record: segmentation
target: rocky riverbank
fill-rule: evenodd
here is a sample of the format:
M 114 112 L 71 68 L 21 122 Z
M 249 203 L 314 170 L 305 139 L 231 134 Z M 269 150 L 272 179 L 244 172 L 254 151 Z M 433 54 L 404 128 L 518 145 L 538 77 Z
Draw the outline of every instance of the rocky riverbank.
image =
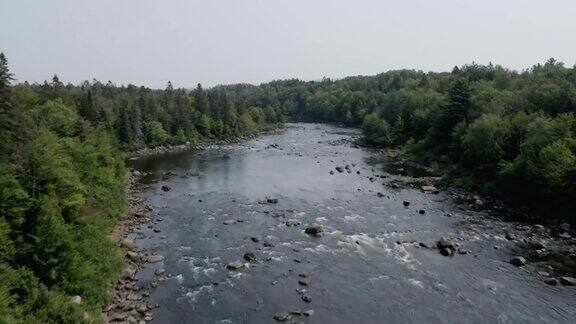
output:
M 129 176 L 130 178 L 127 190 L 127 197 L 130 208 L 130 214 L 118 222 L 111 236 L 112 240 L 116 241 L 123 252 L 125 267 L 119 280 L 112 290 L 111 303 L 102 311 L 104 322 L 109 323 L 120 322 L 125 323 L 144 323 L 152 320 L 152 312 L 153 306 L 149 304 L 148 298 L 152 290 L 165 280 L 161 273 L 156 273 L 159 279 L 148 285 L 141 285 L 136 278 L 137 272 L 147 263 L 161 262 L 162 256 L 150 253 L 146 251 L 137 249 L 133 240 L 129 238 L 135 229 L 147 226 L 151 228 L 163 219 L 151 219 L 150 214 L 152 209 L 139 195 L 140 188 L 139 179 L 146 175 L 136 170 L 130 170 Z M 249 140 L 261 135 L 276 133 L 285 129 L 281 126 L 275 128 L 229 140 L 206 141 L 196 145 L 188 143 L 182 145 L 166 146 L 161 146 L 154 148 L 147 148 L 133 153 L 129 159 L 136 159 L 144 157 L 189 151 L 190 150 L 201 150 L 217 146 L 237 144 L 243 141 Z
M 151 287 L 140 285 L 136 278 L 136 273 L 151 256 L 145 251 L 139 251 L 136 247 L 133 240 L 129 238 L 134 227 L 142 226 L 151 222 L 149 213 L 152 209 L 144 200 L 138 197 L 139 186 L 138 181 L 142 174 L 137 171 L 131 171 L 129 184 L 127 190 L 127 195 L 130 207 L 130 214 L 125 218 L 119 221 L 115 229 L 111 235 L 113 240 L 118 243 L 124 256 L 125 267 L 119 280 L 111 292 L 112 297 L 111 302 L 103 311 L 103 318 L 106 323 L 116 322 L 135 323 L 140 323 L 147 322 L 152 320 L 152 308 L 149 304 L 147 298 L 150 294 Z
M 144 157 L 151 156 L 182 152 L 193 150 L 200 150 L 209 148 L 215 146 L 236 144 L 263 135 L 276 133 L 284 130 L 284 126 L 281 125 L 276 127 L 259 132 L 238 137 L 233 139 L 217 140 L 206 140 L 197 144 L 193 144 L 189 142 L 179 145 L 160 146 L 152 148 L 145 148 L 132 153 L 129 156 L 130 159 L 136 159 Z
M 399 190 L 407 188 L 417 189 L 427 194 L 437 194 L 442 192 L 460 207 L 462 211 L 484 212 L 478 221 L 474 221 L 467 225 L 468 231 L 486 236 L 480 222 L 490 214 L 490 223 L 496 228 L 500 223 L 506 230 L 493 237 L 494 241 L 493 249 L 498 250 L 505 249 L 513 255 L 510 259 L 511 264 L 537 273 L 544 283 L 551 285 L 561 284 L 565 286 L 576 285 L 574 268 L 576 264 L 576 241 L 573 228 L 567 223 L 556 219 L 550 220 L 540 217 L 527 217 L 527 211 L 520 208 L 511 208 L 494 196 L 486 196 L 471 190 L 457 187 L 448 178 L 436 176 L 434 170 L 422 166 L 407 158 L 398 150 L 377 149 L 377 151 L 390 159 L 386 169 L 389 174 L 398 175 L 393 179 L 385 179 L 383 184 L 391 189 Z M 437 242 L 408 242 L 398 241 L 397 244 L 409 244 L 422 248 L 438 249 L 439 253 L 445 256 L 453 256 L 457 254 L 473 253 L 457 242 L 465 240 L 461 237 L 441 237 Z M 404 201 L 404 207 L 410 207 L 410 201 Z M 445 213 L 445 217 L 453 217 L 453 213 Z M 421 209 L 419 214 L 425 214 L 426 210 Z

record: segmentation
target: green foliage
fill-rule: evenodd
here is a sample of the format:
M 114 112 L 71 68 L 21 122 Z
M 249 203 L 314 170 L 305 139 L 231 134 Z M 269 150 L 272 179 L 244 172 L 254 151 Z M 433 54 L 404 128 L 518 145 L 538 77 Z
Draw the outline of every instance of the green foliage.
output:
M 463 161 L 467 167 L 488 176 L 495 174 L 501 161 L 505 158 L 506 143 L 508 142 L 511 131 L 511 125 L 509 120 L 493 114 L 483 115 L 468 126 L 464 125 L 464 134 L 460 137 L 464 151 L 463 157 Z
M 363 123 L 362 128 L 365 135 L 366 144 L 381 146 L 388 146 L 392 144 L 391 132 L 389 124 L 384 120 L 380 118 L 374 113 L 366 116 Z
M 421 161 L 428 164 L 441 163 L 457 182 L 489 192 L 523 205 L 539 206 L 543 209 L 555 207 L 563 217 L 570 217 L 576 209 L 576 178 L 573 160 L 575 153 L 573 116 L 565 114 L 576 111 L 576 67 L 568 68 L 552 59 L 520 73 L 490 64 L 485 66 L 474 63 L 456 68 L 450 73 L 427 73 L 411 70 L 390 71 L 373 76 L 350 77 L 334 81 L 326 78 L 321 81 L 279 80 L 257 86 L 235 85 L 218 87 L 218 91 L 226 91 L 230 96 L 241 100 L 237 105 L 249 107 L 274 107 L 295 121 L 330 122 L 363 128 L 366 144 L 380 146 L 403 145 Z M 241 115 L 240 122 L 245 129 L 254 129 L 252 122 L 260 119 Z
M 66 88 L 56 79 L 52 83 L 55 88 L 38 96 L 33 89 L 21 85 L 4 89 L 4 115 L 7 127 L 0 129 L 0 137 L 8 140 L 0 153 L 0 323 L 65 323 L 98 322 L 101 307 L 107 302 L 109 286 L 117 280 L 123 262 L 117 246 L 107 238 L 117 218 L 123 214 L 125 206 L 125 172 L 123 155 L 119 152 L 116 137 L 103 126 L 96 128 L 79 117 L 77 108 L 67 100 Z M 70 298 L 79 294 L 83 300 L 81 304 L 74 304 Z M 16 120 L 21 127 L 11 127 Z
M 169 137 L 169 135 L 164 129 L 161 123 L 157 121 L 151 121 L 146 124 L 146 128 L 145 135 L 146 133 L 147 142 L 153 146 L 157 146 L 165 144 Z

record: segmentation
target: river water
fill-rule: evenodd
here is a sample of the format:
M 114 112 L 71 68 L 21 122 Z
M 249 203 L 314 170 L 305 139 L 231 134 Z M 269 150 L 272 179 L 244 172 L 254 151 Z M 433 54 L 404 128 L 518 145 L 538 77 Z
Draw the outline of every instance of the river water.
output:
M 165 261 L 148 265 L 137 275 L 143 286 L 167 277 L 151 294 L 150 303 L 159 305 L 154 310 L 154 323 L 272 323 L 276 314 L 294 312 L 289 321 L 317 323 L 441 323 L 513 323 L 574 322 L 576 309 L 576 289 L 559 285 L 551 286 L 544 283 L 536 265 L 516 267 L 509 263 L 517 244 L 504 238 L 505 232 L 517 230 L 522 225 L 498 221 L 485 212 L 476 212 L 455 204 L 448 193 L 427 194 L 410 187 L 392 188 L 385 184 L 409 178 L 388 173 L 390 160 L 379 153 L 355 147 L 347 141 L 360 135 L 356 130 L 313 124 L 289 124 L 285 131 L 230 146 L 142 159 L 131 162 L 133 167 L 150 174 L 142 180 L 145 186 L 141 194 L 153 208 L 151 228 L 144 226 L 135 232 L 138 247 L 163 255 Z M 435 248 L 420 247 L 420 241 L 432 245 L 442 237 L 452 237 L 467 253 L 445 257 Z M 316 237 L 305 234 L 306 225 L 314 222 L 322 225 L 324 235 Z M 226 264 L 241 260 L 245 267 L 229 271 Z M 248 252 L 255 254 L 256 262 L 244 261 L 243 255 Z M 349 165 L 351 172 L 337 172 L 334 167 Z M 313 310 L 312 316 L 298 315 L 299 311 Z M 266 203 L 267 198 L 278 199 L 278 203 Z M 153 273 L 158 269 L 166 270 L 161 276 Z M 171 188 L 167 193 L 160 188 L 165 184 Z M 402 201 L 409 201 L 411 206 L 405 207 Z

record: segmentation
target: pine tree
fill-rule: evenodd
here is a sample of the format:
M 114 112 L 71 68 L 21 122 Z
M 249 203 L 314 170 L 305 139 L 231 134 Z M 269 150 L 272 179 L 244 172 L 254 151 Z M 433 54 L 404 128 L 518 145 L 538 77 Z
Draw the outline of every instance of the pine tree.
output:
M 99 116 L 91 90 L 88 90 L 87 96 L 86 97 L 80 108 L 80 115 L 86 119 L 87 120 L 93 123 L 97 122 L 99 118 Z
M 450 87 L 448 95 L 448 104 L 443 110 L 441 115 L 439 124 L 436 127 L 437 142 L 441 144 L 445 144 L 449 143 L 454 129 L 459 123 L 466 120 L 470 107 L 470 90 L 467 82 L 461 79 L 454 80 Z
M 134 107 L 134 111 L 132 125 L 132 136 L 134 143 L 136 147 L 141 147 L 143 143 L 142 120 L 142 111 L 144 104 L 144 97 L 140 96 Z
M 0 52 L 0 152 L 3 153 L 8 153 L 8 148 L 14 139 L 14 131 L 17 127 L 14 116 L 15 113 L 12 108 L 10 90 L 10 83 L 14 76 L 10 73 L 7 60 L 4 54 Z M 0 157 L 0 162 L 9 155 L 7 154 L 3 154 Z
M 127 107 L 123 105 L 120 109 L 118 118 L 117 123 L 117 127 L 118 137 L 119 141 L 125 145 L 125 147 L 129 147 L 132 143 L 132 125 L 130 115 Z
M 199 83 L 196 88 L 194 92 L 194 96 L 197 110 L 201 113 L 206 115 L 209 111 L 208 101 L 206 96 L 206 92 L 203 89 L 201 84 Z

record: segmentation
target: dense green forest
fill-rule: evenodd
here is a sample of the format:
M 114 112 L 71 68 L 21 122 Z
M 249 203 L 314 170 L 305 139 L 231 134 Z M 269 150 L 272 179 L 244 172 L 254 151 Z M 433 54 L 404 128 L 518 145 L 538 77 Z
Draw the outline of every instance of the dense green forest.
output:
M 5 55 L 0 54 L 0 323 L 65 322 L 100 321 L 101 308 L 107 301 L 109 289 L 119 276 L 123 265 L 119 249 L 107 237 L 118 219 L 126 212 L 126 173 L 123 153 L 146 147 L 219 139 L 229 139 L 267 129 L 283 121 L 283 116 L 277 109 L 266 107 L 248 107 L 232 93 L 221 89 L 205 90 L 199 85 L 196 90 L 173 89 L 170 83 L 164 91 L 135 86 L 117 87 L 111 83 L 87 82 L 77 86 L 63 84 L 56 75 L 49 83 L 11 85 L 12 78 Z M 76 295 L 82 296 L 82 303 L 74 303 L 72 299 Z
M 540 64 L 520 73 L 499 66 L 471 64 L 454 68 L 451 72 L 437 73 L 408 70 L 391 71 L 374 76 L 357 76 L 334 81 L 328 79 L 312 82 L 294 80 L 276 81 L 258 86 L 236 85 L 221 87 L 243 97 L 247 106 L 276 107 L 295 120 L 338 123 L 363 128 L 366 144 L 378 147 L 401 147 L 420 163 L 435 167 L 455 183 L 497 196 L 513 203 L 529 207 L 543 218 L 554 219 L 562 217 L 571 218 L 576 206 L 576 144 L 575 139 L 576 67 L 569 68 L 551 58 L 544 65 Z
M 56 77 L 42 84 L 14 83 L 6 58 L 0 55 L 0 322 L 79 322 L 99 318 L 100 309 L 106 303 L 108 290 L 118 277 L 122 267 L 122 257 L 116 245 L 106 238 L 116 222 L 126 211 L 125 192 L 126 183 L 125 154 L 143 148 L 233 138 L 271 128 L 288 118 L 297 121 L 338 123 L 363 129 L 366 144 L 378 147 L 401 147 L 418 161 L 445 173 L 457 184 L 473 188 L 531 208 L 550 220 L 565 216 L 576 210 L 576 144 L 575 140 L 576 68 L 568 68 L 552 59 L 523 72 L 511 71 L 500 66 L 472 64 L 454 68 L 451 72 L 437 73 L 408 70 L 391 71 L 374 76 L 360 76 L 334 80 L 309 81 L 287 80 L 255 85 L 240 84 L 203 89 L 199 84 L 194 90 L 174 89 L 170 83 L 162 91 L 133 85 L 119 86 L 94 80 L 77 85 L 65 84 Z M 81 304 L 73 303 L 71 296 L 82 295 Z

